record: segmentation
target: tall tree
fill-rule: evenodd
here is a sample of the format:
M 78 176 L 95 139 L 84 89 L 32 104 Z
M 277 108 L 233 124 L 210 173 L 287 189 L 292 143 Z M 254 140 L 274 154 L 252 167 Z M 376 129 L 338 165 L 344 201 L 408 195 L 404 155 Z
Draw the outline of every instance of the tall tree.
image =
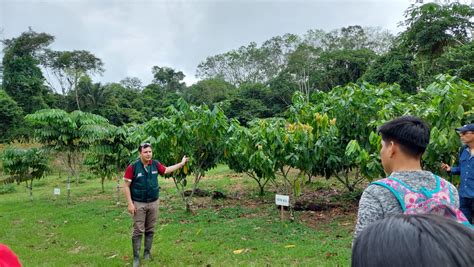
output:
M 213 79 L 208 79 L 202 80 L 191 86 L 187 88 L 184 94 L 185 100 L 192 104 L 200 105 L 205 104 L 211 106 L 215 103 L 222 101 L 229 98 L 230 94 L 237 89 L 231 84 L 221 79 L 215 78 Z
M 65 51 L 46 50 L 41 59 L 42 63 L 52 74 L 55 78 L 60 88 L 63 95 L 74 92 L 78 111 L 81 110 L 79 93 L 77 89 L 78 84 L 81 77 L 90 75 L 104 73 L 103 64 L 102 60 L 98 58 L 91 53 L 83 50 Z M 55 88 L 55 82 L 50 79 L 46 82 L 53 88 Z
M 140 79 L 136 77 L 126 77 L 120 81 L 120 84 L 124 87 L 133 90 L 140 91 L 144 88 Z
M 382 54 L 388 51 L 392 45 L 395 37 L 390 32 L 379 27 L 364 27 L 357 25 L 353 25 L 351 26 L 343 27 L 340 29 L 334 30 L 328 33 L 321 30 L 309 30 L 304 36 L 303 43 L 312 46 L 316 48 L 320 48 L 326 51 L 331 50 L 339 50 L 343 49 L 350 50 L 369 49 L 378 54 Z
M 457 3 L 453 3 L 448 5 L 439 5 L 435 3 L 430 3 L 417 7 L 409 8 L 405 14 L 406 20 L 402 23 L 408 29 L 400 35 L 401 46 L 407 49 L 413 56 L 415 60 L 415 65 L 418 70 L 419 76 L 423 85 L 431 82 L 436 58 L 440 56 L 450 47 L 458 46 L 467 43 L 470 39 L 470 32 L 474 26 L 474 24 L 471 20 L 474 15 L 474 9 L 469 6 Z
M 133 122 L 141 123 L 146 120 L 142 112 L 144 105 L 141 92 L 131 88 L 122 86 L 121 84 L 115 83 L 111 83 L 102 87 L 103 95 L 105 100 L 96 113 L 105 117 L 113 124 L 117 126 Z
M 176 93 L 164 92 L 163 88 L 157 84 L 152 83 L 146 86 L 141 93 L 141 98 L 143 102 L 143 114 L 146 120 L 148 120 L 155 116 L 159 117 L 163 116 L 165 111 L 168 106 L 173 104 L 179 97 Z
M 238 49 L 214 56 L 209 57 L 198 65 L 197 72 L 197 76 L 203 78 L 221 78 L 235 86 L 248 82 L 251 83 L 264 83 L 277 76 L 279 72 L 287 61 L 286 55 L 295 48 L 300 41 L 299 36 L 293 35 L 285 35 L 282 37 L 275 37 L 265 42 L 261 47 L 257 47 L 257 43 L 253 42 L 246 46 L 242 46 Z
M 21 108 L 17 104 L 4 90 L 0 90 L 0 143 L 8 142 L 20 134 L 20 131 L 23 119 L 23 112 Z
M 176 93 L 182 91 L 185 87 L 183 80 L 185 77 L 184 73 L 180 71 L 177 71 L 169 67 L 165 67 L 153 66 L 152 73 L 154 78 L 153 83 L 157 84 L 162 87 L 165 91 L 170 92 L 174 92 Z
M 448 48 L 447 51 L 438 58 L 435 63 L 434 72 L 435 74 L 446 73 L 459 77 L 470 82 L 474 82 L 474 40 L 462 46 L 452 47 Z
M 314 87 L 310 83 L 310 74 L 315 70 L 318 63 L 318 59 L 322 52 L 322 48 L 316 48 L 310 45 L 305 44 L 301 44 L 294 52 L 289 55 L 289 61 L 287 67 L 287 72 L 292 75 L 292 81 L 297 84 L 300 92 L 304 95 L 306 100 L 309 101 L 309 97 L 310 93 Z
M 277 77 L 271 80 L 267 83 L 268 87 L 268 96 L 264 99 L 273 116 L 279 116 L 285 112 L 292 102 L 292 97 L 295 91 L 298 91 L 299 87 L 297 83 L 293 82 L 293 78 L 291 74 L 287 72 L 282 71 Z
M 259 83 L 246 83 L 241 85 L 236 94 L 223 104 L 223 108 L 227 116 L 231 118 L 236 118 L 242 124 L 247 125 L 248 122 L 256 118 L 265 118 L 270 117 L 274 115 L 268 107 L 268 103 L 265 102 L 269 100 L 268 94 L 269 88 L 263 84 Z
M 376 57 L 375 53 L 368 49 L 360 49 L 358 50 L 336 50 L 323 52 L 317 60 L 317 63 L 310 73 L 309 82 L 310 86 L 323 91 L 329 91 L 338 86 L 343 86 L 349 83 L 357 81 L 366 71 L 373 62 Z
M 416 69 L 411 55 L 399 47 L 395 47 L 387 53 L 381 56 L 375 60 L 360 79 L 374 84 L 387 83 L 391 84 L 396 83 L 400 85 L 401 89 L 406 92 L 413 93 L 417 93 L 417 86 L 418 82 Z
M 209 57 L 198 65 L 197 76 L 201 78 L 220 78 L 236 86 L 246 83 L 267 83 L 276 78 L 283 72 L 291 72 L 295 77 L 291 80 L 299 85 L 301 90 L 308 95 L 311 88 L 309 74 L 314 67 L 318 63 L 317 54 L 322 51 L 327 52 L 333 52 L 341 50 L 348 51 L 356 51 L 369 50 L 378 55 L 383 53 L 391 47 L 394 38 L 390 33 L 379 28 L 365 27 L 356 25 L 343 28 L 327 33 L 322 30 L 310 30 L 301 37 L 292 33 L 274 37 L 264 42 L 260 47 L 254 42 L 236 49 L 224 53 Z
M 41 70 L 39 66 L 40 61 L 38 59 L 39 54 L 49 45 L 53 42 L 54 37 L 45 33 L 37 33 L 31 30 L 22 33 L 18 38 L 7 39 L 2 41 L 4 45 L 3 69 L 3 88 L 18 104 L 27 114 L 46 107 L 45 96 L 49 93 L 47 89 L 44 85 L 44 78 Z

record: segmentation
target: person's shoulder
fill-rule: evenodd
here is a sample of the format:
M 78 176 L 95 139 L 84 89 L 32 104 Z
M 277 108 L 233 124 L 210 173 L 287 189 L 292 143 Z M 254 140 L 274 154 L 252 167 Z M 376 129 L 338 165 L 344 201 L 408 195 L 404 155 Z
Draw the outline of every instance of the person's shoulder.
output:
M 456 186 L 454 185 L 450 182 L 444 178 L 440 176 L 438 176 L 440 180 L 440 184 L 448 187 L 451 188 L 452 191 L 457 191 Z
M 391 178 L 386 177 L 384 178 L 383 178 L 370 182 L 367 188 L 366 189 L 370 190 L 374 190 L 374 188 L 378 188 L 382 187 L 378 185 L 383 184 L 384 184 Z
M 459 156 L 463 155 L 465 153 L 470 154 L 469 147 L 467 144 L 463 144 L 465 145 L 462 145 L 459 151 Z
M 156 165 L 157 166 L 161 165 L 162 164 L 159 160 L 153 159 L 152 160 L 152 164 Z
M 136 164 L 137 165 L 139 161 L 139 159 L 134 159 L 136 160 L 131 161 L 128 166 L 127 168 L 135 168 Z
M 387 179 L 388 178 L 384 178 L 374 181 L 372 181 L 365 189 L 363 193 L 373 195 L 375 196 L 376 195 L 382 194 L 386 192 L 391 192 L 385 187 L 380 185 L 381 183 L 383 184 Z

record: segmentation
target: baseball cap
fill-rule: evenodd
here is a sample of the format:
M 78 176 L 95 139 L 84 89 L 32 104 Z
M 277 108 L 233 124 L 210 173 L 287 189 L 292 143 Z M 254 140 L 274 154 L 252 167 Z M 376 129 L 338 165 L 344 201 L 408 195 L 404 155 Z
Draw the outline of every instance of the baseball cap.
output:
M 472 124 L 468 124 L 461 126 L 463 127 L 456 128 L 457 133 L 458 132 L 461 132 L 474 131 L 474 123 L 470 123 Z

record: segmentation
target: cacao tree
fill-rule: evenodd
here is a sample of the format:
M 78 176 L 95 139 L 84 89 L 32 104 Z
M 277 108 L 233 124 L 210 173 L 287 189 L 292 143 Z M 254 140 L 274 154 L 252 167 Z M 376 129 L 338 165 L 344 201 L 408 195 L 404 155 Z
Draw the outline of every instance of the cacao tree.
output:
M 24 181 L 28 189 L 30 198 L 31 202 L 33 199 L 32 190 L 33 192 L 33 180 L 42 178 L 49 169 L 48 166 L 49 158 L 48 153 L 44 150 L 36 148 L 23 149 L 19 148 L 10 147 L 5 149 L 2 156 L 3 164 L 3 171 L 10 176 L 3 182 L 9 183 L 16 182 L 19 184 Z
M 155 118 L 143 124 L 143 135 L 142 140 L 146 140 L 151 143 L 158 158 L 162 163 L 170 165 L 180 161 L 183 155 L 189 156 L 189 161 L 187 165 L 171 175 L 177 189 L 180 193 L 186 206 L 186 211 L 191 212 L 192 197 L 202 178 L 207 171 L 217 166 L 217 163 L 223 158 L 224 144 L 224 137 L 228 128 L 227 118 L 219 107 L 215 106 L 211 111 L 206 105 L 200 106 L 193 106 L 188 104 L 183 99 L 179 99 L 175 105 L 168 107 L 166 116 L 163 118 Z M 184 191 L 188 183 L 187 176 L 191 174 L 193 175 L 192 190 L 189 196 L 184 196 Z

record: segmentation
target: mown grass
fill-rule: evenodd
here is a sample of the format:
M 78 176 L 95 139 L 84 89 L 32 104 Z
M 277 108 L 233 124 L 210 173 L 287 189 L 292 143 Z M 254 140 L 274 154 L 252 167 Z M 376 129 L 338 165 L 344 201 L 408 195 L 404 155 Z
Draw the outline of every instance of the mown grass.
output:
M 195 214 L 185 213 L 183 204 L 170 180 L 160 180 L 162 188 L 159 221 L 157 225 L 153 249 L 154 261 L 144 262 L 143 266 L 349 266 L 354 214 L 336 216 L 320 213 L 321 222 L 313 221 L 309 223 L 280 221 L 280 215 L 273 202 L 274 195 L 270 192 L 263 197 L 256 196 L 257 188 L 252 180 L 232 172 L 225 166 L 219 166 L 204 177 L 199 188 L 224 192 L 229 198 L 222 200 L 213 200 L 209 197 L 195 199 L 194 204 Z M 18 255 L 24 266 L 130 266 L 132 256 L 130 236 L 131 230 L 131 218 L 127 212 L 123 194 L 119 195 L 121 204 L 117 205 L 115 181 L 107 181 L 105 194 L 101 192 L 99 179 L 82 179 L 78 186 L 73 183 L 71 188 L 72 203 L 67 205 L 65 177 L 59 180 L 57 176 L 50 176 L 34 183 L 33 201 L 29 201 L 29 196 L 23 185 L 18 185 L 15 189 L 0 195 L 0 242 L 9 245 Z M 55 186 L 61 187 L 61 195 L 56 198 L 52 195 Z M 299 211 L 296 217 L 312 218 Z

